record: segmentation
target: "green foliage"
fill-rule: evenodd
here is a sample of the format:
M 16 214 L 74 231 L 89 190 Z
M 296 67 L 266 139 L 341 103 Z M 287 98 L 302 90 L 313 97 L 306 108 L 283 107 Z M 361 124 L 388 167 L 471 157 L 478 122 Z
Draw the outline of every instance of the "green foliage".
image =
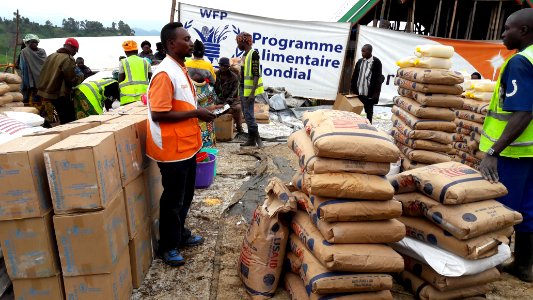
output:
M 40 39 L 51 38 L 74 37 L 122 36 L 132 36 L 136 34 L 129 25 L 120 20 L 117 22 L 112 22 L 111 27 L 105 27 L 101 22 L 85 20 L 81 21 L 76 20 L 70 17 L 62 20 L 61 26 L 54 25 L 50 20 L 46 21 L 44 25 L 30 21 L 27 17 L 20 16 L 19 23 L 19 39 L 18 44 L 22 43 L 22 39 L 26 34 L 31 33 L 38 35 Z M 10 20 L 0 17 L 0 64 L 13 63 L 13 53 L 16 42 L 16 13 L 13 13 L 13 18 Z M 17 50 L 20 51 L 20 45 Z

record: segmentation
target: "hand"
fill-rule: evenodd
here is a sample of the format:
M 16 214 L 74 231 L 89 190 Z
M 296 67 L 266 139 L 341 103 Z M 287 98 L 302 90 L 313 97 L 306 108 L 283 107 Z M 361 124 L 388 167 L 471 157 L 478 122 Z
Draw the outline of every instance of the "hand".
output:
M 498 162 L 497 157 L 488 155 L 487 154 L 483 160 L 482 160 L 480 164 L 479 169 L 484 178 L 492 183 L 497 183 L 499 180 L 497 165 Z
M 197 112 L 197 118 L 198 118 L 203 121 L 208 122 L 209 122 L 215 119 L 216 117 L 217 116 L 207 109 L 203 108 L 199 108 L 196 112 Z
M 224 105 L 220 105 L 221 104 L 217 105 L 211 105 L 204 108 L 208 109 L 206 110 L 213 111 L 220 108 L 224 107 Z

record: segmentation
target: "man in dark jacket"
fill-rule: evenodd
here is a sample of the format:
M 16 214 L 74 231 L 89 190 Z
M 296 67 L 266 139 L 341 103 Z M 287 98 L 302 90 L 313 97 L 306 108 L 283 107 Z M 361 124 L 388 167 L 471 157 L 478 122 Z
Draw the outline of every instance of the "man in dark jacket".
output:
M 381 90 L 381 86 L 384 80 L 382 72 L 382 62 L 376 57 L 372 56 L 372 46 L 366 43 L 361 50 L 362 58 L 357 61 L 351 81 L 351 91 L 359 96 L 359 98 L 364 105 L 365 111 L 370 122 L 372 122 L 373 110 L 373 106 L 378 103 Z
M 54 107 L 58 115 L 60 123 L 63 124 L 76 120 L 74 105 L 71 96 L 72 88 L 78 85 L 82 82 L 84 77 L 82 72 L 77 67 L 73 56 L 78 52 L 79 44 L 77 40 L 73 38 L 68 38 L 65 42 L 64 46 L 52 54 L 47 57 L 42 68 L 38 86 L 38 95 L 42 97 L 44 101 L 50 101 Z
M 218 104 L 227 104 L 231 106 L 227 113 L 232 114 L 238 133 L 243 133 L 242 124 L 242 110 L 240 101 L 238 96 L 239 82 L 239 78 L 230 68 L 230 60 L 226 57 L 219 58 L 219 70 L 215 72 L 216 76 L 215 90 L 218 100 Z

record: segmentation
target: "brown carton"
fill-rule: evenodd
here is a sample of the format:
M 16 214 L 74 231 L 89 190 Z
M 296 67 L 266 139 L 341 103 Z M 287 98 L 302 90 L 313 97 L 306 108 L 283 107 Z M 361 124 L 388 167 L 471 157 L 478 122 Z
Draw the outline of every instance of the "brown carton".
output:
M 149 219 L 145 221 L 139 229 L 138 233 L 129 243 L 129 252 L 133 285 L 133 288 L 139 288 L 143 282 L 144 278 L 148 271 L 152 262 L 152 250 Z
M 33 133 L 27 136 L 42 135 L 59 134 L 61 140 L 65 139 L 70 136 L 78 133 L 92 128 L 98 125 L 97 123 L 69 123 L 65 124 L 62 124 L 46 130 Z
M 346 111 L 353 112 L 360 115 L 364 107 L 363 103 L 360 101 L 357 95 L 350 94 L 344 95 L 339 93 L 333 105 L 333 109 L 336 110 Z
M 362 292 L 388 290 L 392 288 L 392 276 L 383 274 L 360 274 L 348 272 L 332 272 L 322 265 L 298 238 L 295 234 L 291 234 L 289 241 L 289 245 L 291 252 L 296 254 L 300 259 L 302 263 L 302 267 L 300 270 L 300 277 L 302 278 L 307 289 L 313 293 L 320 294 L 326 294 L 350 292 Z
M 320 262 L 323 265 L 328 269 L 334 271 L 344 271 L 368 273 L 378 273 L 399 272 L 403 270 L 404 264 L 402 257 L 391 248 L 385 245 L 375 244 L 332 244 L 326 241 L 316 227 L 311 221 L 308 214 L 302 211 L 298 211 L 294 216 L 291 223 L 292 230 Z
M 0 220 L 7 220 L 25 218 L 37 217 L 41 216 L 49 211 L 51 207 L 51 202 L 49 188 L 46 178 L 46 171 L 43 156 L 44 149 L 60 141 L 59 135 L 38 136 L 21 137 L 0 145 Z
M 104 115 L 91 115 L 87 117 L 80 119 L 77 120 L 71 123 L 95 123 L 99 125 L 106 123 L 111 120 L 119 117 L 121 115 L 116 114 L 112 115 L 108 114 Z
M 113 133 L 82 134 L 74 135 L 46 149 L 44 153 L 45 160 L 54 210 L 55 214 L 62 214 L 81 211 L 95 210 L 105 208 L 111 200 L 115 198 L 121 189 L 120 175 L 115 142 Z
M 137 107 L 133 107 L 126 112 L 126 114 L 131 115 L 147 115 L 148 111 L 148 107 L 146 106 L 135 106 Z
M 144 169 L 144 174 L 145 186 L 147 193 L 147 207 L 151 216 L 159 213 L 160 201 L 161 196 L 163 192 L 162 177 L 158 166 L 155 161 L 151 161 L 147 168 Z M 155 217 L 158 218 L 158 215 Z
M 462 240 L 477 237 L 484 234 L 515 225 L 522 221 L 522 215 L 495 200 L 486 200 L 477 202 L 458 205 L 444 205 L 420 193 L 407 193 L 395 195 L 395 199 L 401 202 L 403 206 L 405 216 L 424 216 L 438 226 L 450 233 L 455 237 Z
M 63 285 L 62 278 L 60 274 L 51 277 L 27 279 L 21 279 L 13 280 L 13 290 L 15 295 L 15 299 L 20 300 L 58 300 L 65 299 L 65 295 Z
M 52 213 L 50 209 L 49 212 L 42 217 L 0 222 L 0 235 L 2 250 L 8 273 L 11 279 L 20 279 L 44 277 L 54 276 L 60 272 L 60 268 L 52 221 Z
M 132 292 L 132 280 L 131 275 L 129 254 L 127 249 L 124 249 L 117 258 L 117 263 L 113 265 L 108 273 L 102 274 L 95 274 L 70 277 L 63 277 L 66 297 L 67 299 L 86 300 L 92 300 L 99 299 L 129 300 Z
M 400 217 L 399 221 L 405 224 L 407 231 L 407 236 L 417 239 L 450 252 L 467 259 L 478 259 L 492 256 L 497 253 L 497 246 L 502 243 L 509 244 L 509 238 L 514 232 L 513 227 L 509 227 L 473 238 L 466 240 L 459 240 L 426 219 L 409 217 Z
M 234 126 L 233 117 L 231 114 L 223 114 L 215 119 L 214 122 L 216 138 L 217 141 L 229 141 L 233 140 L 234 133 L 233 130 Z
M 148 207 L 144 178 L 142 174 L 128 184 L 124 189 L 124 195 L 126 202 L 126 209 L 128 224 L 128 230 L 129 238 L 132 239 L 135 237 L 138 231 L 142 230 L 142 226 L 144 226 L 149 218 L 149 214 Z
M 147 115 L 125 115 L 118 118 L 113 119 L 105 123 L 113 124 L 118 123 L 127 123 L 132 122 L 135 124 L 139 138 L 140 143 L 141 147 L 141 154 L 143 158 L 143 168 L 146 168 L 151 161 L 146 155 L 146 147 L 147 125 Z
M 141 149 L 140 134 L 138 133 L 136 125 L 131 121 L 125 121 L 120 123 L 115 123 L 103 124 L 94 128 L 81 132 L 81 134 L 87 134 L 111 132 L 114 133 L 114 138 L 116 146 L 116 152 L 118 156 L 118 162 L 122 184 L 123 188 L 142 173 L 143 160 L 144 158 Z
M 465 298 L 483 295 L 487 293 L 491 290 L 490 286 L 487 284 L 477 285 L 449 291 L 441 292 L 436 289 L 423 280 L 418 277 L 407 271 L 401 272 L 401 278 L 404 284 L 408 289 L 414 293 L 416 297 L 422 300 L 439 299 L 465 299 Z
M 58 215 L 54 216 L 54 223 L 57 241 L 63 274 L 63 276 L 75 276 L 82 275 L 110 273 L 119 260 L 119 254 L 128 247 L 128 241 L 127 222 L 123 195 L 121 192 L 109 205 L 106 209 L 100 211 L 77 214 L 63 215 Z
M 257 123 L 266 124 L 270 123 L 269 116 L 269 110 L 270 108 L 268 104 L 256 103 L 254 105 L 254 115 L 257 121 Z M 244 117 L 243 120 L 244 122 Z

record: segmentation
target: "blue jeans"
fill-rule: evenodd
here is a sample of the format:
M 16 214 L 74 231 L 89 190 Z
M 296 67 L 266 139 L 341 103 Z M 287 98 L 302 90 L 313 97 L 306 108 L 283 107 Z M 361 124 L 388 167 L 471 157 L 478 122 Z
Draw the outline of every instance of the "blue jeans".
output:
M 500 181 L 508 189 L 508 193 L 506 196 L 496 199 L 503 204 L 521 213 L 523 217 L 523 222 L 515 226 L 515 230 L 518 232 L 533 232 L 533 158 L 516 158 L 498 157 L 498 172 Z
M 241 96 L 241 105 L 244 116 L 248 129 L 248 134 L 253 135 L 258 135 L 258 128 L 254 114 L 254 105 L 255 101 L 253 100 L 248 100 L 248 97 Z

